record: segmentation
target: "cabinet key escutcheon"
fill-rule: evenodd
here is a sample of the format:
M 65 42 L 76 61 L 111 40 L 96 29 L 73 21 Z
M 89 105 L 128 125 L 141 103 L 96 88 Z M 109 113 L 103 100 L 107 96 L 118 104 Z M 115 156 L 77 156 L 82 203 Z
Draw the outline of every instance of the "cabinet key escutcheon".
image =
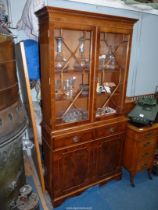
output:
M 79 137 L 78 136 L 74 136 L 72 139 L 73 143 L 75 143 L 79 142 Z
M 109 130 L 110 134 L 111 133 L 115 132 L 115 127 L 111 127 Z

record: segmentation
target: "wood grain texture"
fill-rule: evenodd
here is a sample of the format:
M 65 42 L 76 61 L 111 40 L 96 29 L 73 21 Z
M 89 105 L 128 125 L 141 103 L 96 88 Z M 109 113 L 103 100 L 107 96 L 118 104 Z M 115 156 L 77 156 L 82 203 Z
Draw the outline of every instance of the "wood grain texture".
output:
M 41 155 L 39 147 L 38 135 L 37 130 L 36 124 L 33 107 L 32 101 L 32 97 L 31 92 L 29 80 L 28 71 L 26 57 L 25 53 L 24 44 L 25 43 L 21 42 L 19 44 L 18 42 L 17 48 L 18 64 L 19 68 L 22 73 L 24 77 L 24 81 L 26 89 L 26 95 L 28 102 L 28 107 L 30 115 L 30 119 L 31 121 L 33 134 L 35 147 L 36 149 L 36 155 L 37 161 L 38 173 L 42 188 L 43 191 L 45 191 L 45 186 L 42 167 Z

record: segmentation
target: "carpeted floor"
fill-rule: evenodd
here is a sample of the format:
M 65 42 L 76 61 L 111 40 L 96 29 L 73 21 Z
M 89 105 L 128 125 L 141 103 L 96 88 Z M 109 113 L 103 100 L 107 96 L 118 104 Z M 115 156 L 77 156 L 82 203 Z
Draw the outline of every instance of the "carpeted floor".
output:
M 123 169 L 123 175 L 122 180 L 118 181 L 111 181 L 101 187 L 97 186 L 91 188 L 81 194 L 81 195 L 65 200 L 65 202 L 58 207 L 53 210 L 158 210 L 158 176 L 153 176 L 152 180 L 148 179 L 147 173 L 145 172 L 138 173 L 135 178 L 135 188 L 131 187 L 129 180 L 129 175 L 127 171 Z

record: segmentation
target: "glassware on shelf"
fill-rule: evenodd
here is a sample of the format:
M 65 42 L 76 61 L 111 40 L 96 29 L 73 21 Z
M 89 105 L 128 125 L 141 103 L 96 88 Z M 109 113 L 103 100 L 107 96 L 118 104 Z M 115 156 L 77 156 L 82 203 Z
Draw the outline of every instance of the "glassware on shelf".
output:
M 71 78 L 64 80 L 63 84 L 64 90 L 64 92 L 66 96 L 66 98 L 73 98 L 74 94 L 74 85 L 76 78 L 77 77 L 71 77 Z
M 112 114 L 116 113 L 116 110 L 110 107 L 101 107 L 103 108 L 98 108 L 96 112 L 96 117 L 98 117 Z
M 82 109 L 71 108 L 62 118 L 63 121 L 66 122 L 76 122 L 84 120 L 87 120 L 88 118 L 88 114 L 86 110 Z
M 101 93 L 105 92 L 104 86 L 100 83 L 99 78 L 98 81 L 96 85 L 96 90 L 97 94 L 101 94 Z
M 61 71 L 64 66 L 66 62 L 66 60 L 63 56 L 62 51 L 63 39 L 60 35 L 59 37 L 56 37 L 57 47 L 56 51 L 55 66 L 56 71 Z
M 89 84 L 80 84 L 80 90 L 82 90 L 81 95 L 84 96 L 88 96 L 89 92 Z
M 105 68 L 108 69 L 115 70 L 113 69 L 117 68 L 117 63 L 116 58 L 112 50 L 112 46 L 110 44 L 108 52 L 106 56 Z
M 106 70 L 105 69 L 106 55 L 102 54 L 104 55 L 100 55 L 99 58 L 99 70 L 104 71 L 102 70 Z
M 79 42 L 80 43 L 79 50 L 79 56 L 76 60 L 75 64 L 74 65 L 75 70 L 83 70 L 81 69 L 89 70 L 89 61 L 85 56 L 85 41 L 84 37 L 80 37 Z
M 115 90 L 116 86 L 117 85 L 113 82 L 104 82 L 103 85 L 104 88 L 107 94 L 108 92 L 109 94 L 113 92 Z

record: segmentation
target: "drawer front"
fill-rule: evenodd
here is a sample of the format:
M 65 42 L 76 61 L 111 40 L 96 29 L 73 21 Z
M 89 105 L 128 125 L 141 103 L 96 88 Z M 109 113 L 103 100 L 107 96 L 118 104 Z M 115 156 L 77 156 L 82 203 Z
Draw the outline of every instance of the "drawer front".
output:
M 127 134 L 128 136 L 133 138 L 134 139 L 139 142 L 139 141 L 146 140 L 150 139 L 155 138 L 158 140 L 158 129 L 154 127 L 154 124 L 152 128 L 152 125 L 151 127 L 143 128 L 139 128 L 128 126 L 128 130 Z
M 152 131 L 144 133 L 143 138 L 144 141 L 146 141 L 150 139 L 153 141 L 157 141 L 158 137 L 158 133 L 155 129 L 155 131 Z
M 156 130 L 153 130 L 149 131 L 137 134 L 136 139 L 138 141 L 147 141 L 151 139 L 153 139 L 157 140 L 158 138 L 158 131 Z
M 117 123 L 115 124 L 110 125 L 99 127 L 101 128 L 96 128 L 95 131 L 95 136 L 96 138 L 100 138 L 109 136 L 114 135 L 120 132 L 124 132 L 126 127 L 126 123 Z
M 153 158 L 149 158 L 145 159 L 141 161 L 138 162 L 136 167 L 136 171 L 139 171 L 151 168 L 153 162 Z
M 63 137 L 57 137 L 53 139 L 53 148 L 55 149 L 63 147 L 76 145 L 76 144 L 85 142 L 89 141 L 93 139 L 93 131 L 89 131 L 87 132 L 83 132 L 75 134 L 67 135 L 66 135 Z
M 138 142 L 138 147 L 140 151 L 151 150 L 153 150 L 156 146 L 157 139 L 154 137 L 150 138 L 141 139 L 143 140 Z
M 145 160 L 143 161 L 150 159 L 154 157 L 154 148 L 150 148 L 152 149 L 145 149 L 141 151 L 140 149 L 140 153 L 138 155 L 138 161 L 142 161 Z

